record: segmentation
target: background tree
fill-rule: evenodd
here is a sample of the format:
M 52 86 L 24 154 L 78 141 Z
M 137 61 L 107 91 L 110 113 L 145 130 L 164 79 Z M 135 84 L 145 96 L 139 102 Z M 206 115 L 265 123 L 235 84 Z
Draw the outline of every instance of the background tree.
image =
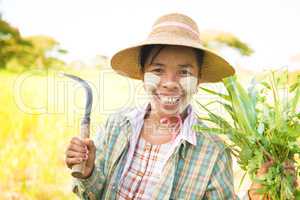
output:
M 66 50 L 60 49 L 59 44 L 56 40 L 50 37 L 46 36 L 38 36 L 22 37 L 18 29 L 12 26 L 7 22 L 0 18 L 0 68 L 5 68 L 10 69 L 14 71 L 21 71 L 25 69 L 29 69 L 36 68 L 45 69 L 50 67 L 64 64 L 64 62 L 56 57 L 50 55 L 66 53 Z
M 250 47 L 249 45 L 242 41 L 237 37 L 234 35 L 230 33 L 219 31 L 206 31 L 202 33 L 202 38 L 204 45 L 205 46 L 217 50 L 223 46 L 226 46 L 232 48 L 236 50 L 243 56 L 249 56 L 253 54 L 254 52 Z

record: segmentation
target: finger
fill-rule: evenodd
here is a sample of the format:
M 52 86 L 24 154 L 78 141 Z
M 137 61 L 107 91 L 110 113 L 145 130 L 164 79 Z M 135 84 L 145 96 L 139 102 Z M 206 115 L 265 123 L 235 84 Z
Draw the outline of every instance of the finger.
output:
M 67 158 L 81 158 L 85 160 L 88 158 L 88 154 L 86 153 L 81 153 L 73 151 L 68 151 L 66 155 Z
M 295 188 L 298 188 L 298 182 L 296 178 L 294 178 L 293 185 Z
M 284 170 L 285 170 L 287 174 L 296 175 L 296 170 L 293 162 L 286 161 L 284 164 Z
M 87 138 L 83 140 L 84 144 L 86 145 L 88 150 L 90 150 L 90 151 L 94 149 L 95 147 L 94 143 L 92 139 Z
M 288 169 L 286 170 L 293 169 L 294 171 L 295 168 L 294 163 L 289 162 L 285 162 L 284 167 L 284 169 Z
M 74 137 L 71 139 L 71 143 L 74 144 L 75 144 L 79 146 L 85 147 L 86 146 L 84 142 L 80 139 L 78 137 Z
M 87 148 L 84 147 L 80 145 L 74 144 L 70 144 L 68 148 L 67 147 L 67 151 L 73 151 L 83 153 L 87 153 L 88 152 Z
M 295 167 L 293 166 L 284 166 L 285 171 L 286 170 L 290 170 L 295 171 Z
M 286 175 L 287 175 L 293 176 L 293 181 L 294 187 L 297 187 L 298 186 L 298 182 L 296 177 L 297 177 L 295 166 L 293 161 L 287 160 L 289 161 L 285 161 L 284 165 L 284 169 L 286 173 Z
M 296 175 L 296 172 L 294 168 L 288 168 L 290 169 L 285 169 L 286 174 L 291 175 Z
M 261 175 L 267 173 L 268 169 L 274 164 L 274 161 L 272 160 L 265 162 L 260 168 L 257 173 L 257 175 Z
M 70 167 L 74 166 L 72 165 L 80 164 L 84 161 L 83 160 L 82 158 L 66 158 L 66 164 Z

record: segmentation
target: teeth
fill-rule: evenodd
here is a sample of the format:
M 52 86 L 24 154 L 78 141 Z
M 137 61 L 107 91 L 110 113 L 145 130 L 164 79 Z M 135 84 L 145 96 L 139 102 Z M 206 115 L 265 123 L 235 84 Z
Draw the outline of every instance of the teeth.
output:
M 163 104 L 177 104 L 178 100 L 179 102 L 180 97 L 168 96 L 159 95 L 159 97 Z

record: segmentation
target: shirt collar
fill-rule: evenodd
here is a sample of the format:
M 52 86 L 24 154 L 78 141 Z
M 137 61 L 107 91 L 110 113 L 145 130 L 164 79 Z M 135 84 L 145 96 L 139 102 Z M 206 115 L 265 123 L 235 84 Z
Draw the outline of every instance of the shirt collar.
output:
M 193 125 L 196 124 L 196 119 L 195 114 L 191 105 L 188 105 L 187 110 L 187 115 L 183 123 L 182 128 L 182 129 L 177 137 L 178 137 L 178 140 L 185 140 L 191 144 L 195 146 L 196 146 L 197 142 L 196 141 L 196 133 L 192 128 Z
M 187 109 L 187 115 L 183 123 L 182 128 L 176 139 L 178 141 L 184 140 L 195 146 L 196 146 L 197 143 L 196 138 L 196 132 L 192 130 L 192 125 L 196 123 L 196 116 L 193 109 L 191 105 L 188 105 L 186 109 Z M 150 109 L 151 107 L 150 103 L 147 103 L 139 107 L 137 107 L 126 113 L 125 114 L 133 128 L 133 135 L 130 135 L 136 138 L 137 138 L 140 132 L 143 122 L 144 118 L 146 114 Z

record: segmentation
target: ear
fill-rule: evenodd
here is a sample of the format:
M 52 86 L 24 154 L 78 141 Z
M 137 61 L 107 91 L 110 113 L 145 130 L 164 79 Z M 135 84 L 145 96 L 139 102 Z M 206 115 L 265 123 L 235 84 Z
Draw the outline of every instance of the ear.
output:
M 143 82 L 144 82 L 144 75 L 143 73 L 140 80 Z
M 140 79 L 142 82 L 144 90 L 146 89 L 145 86 L 144 74 L 145 75 L 142 71 L 141 75 L 141 79 Z
M 139 75 L 140 79 L 138 80 L 144 81 L 144 77 L 145 73 L 140 69 L 139 70 Z
M 146 88 L 144 80 L 142 81 L 144 82 L 142 82 L 144 90 L 146 91 Z
M 204 82 L 206 81 L 198 77 L 197 86 L 198 86 L 202 83 L 206 83 Z

